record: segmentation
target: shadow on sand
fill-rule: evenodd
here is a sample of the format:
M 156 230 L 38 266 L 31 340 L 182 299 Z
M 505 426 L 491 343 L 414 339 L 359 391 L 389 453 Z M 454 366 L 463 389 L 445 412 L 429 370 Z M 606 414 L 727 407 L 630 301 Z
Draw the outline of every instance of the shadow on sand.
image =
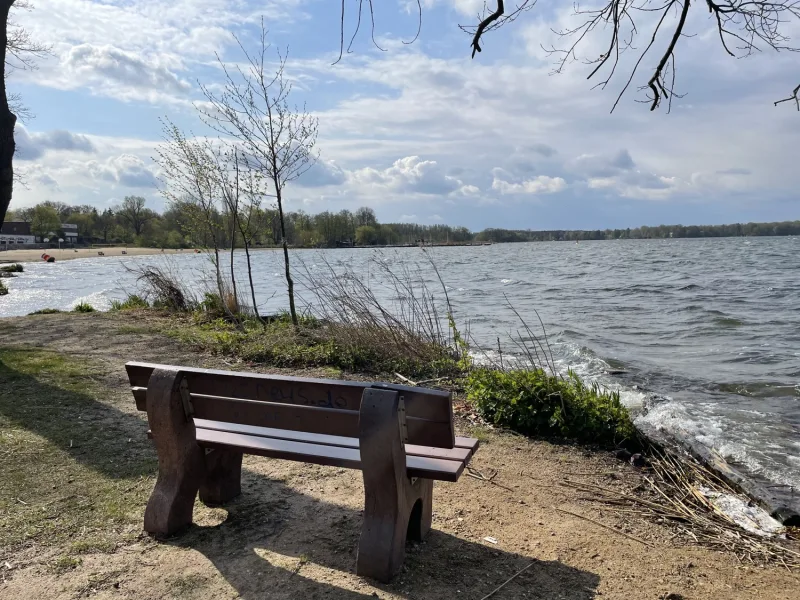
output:
M 194 525 L 180 535 L 166 541 L 170 544 L 198 551 L 208 558 L 232 587 L 246 600 L 269 598 L 374 598 L 373 591 L 351 591 L 319 579 L 318 574 L 345 577 L 353 588 L 363 583 L 409 599 L 480 599 L 531 562 L 536 563 L 504 588 L 496 599 L 526 598 L 588 600 L 594 598 L 600 576 L 553 561 L 541 561 L 473 542 L 433 529 L 422 543 L 409 543 L 402 572 L 389 584 L 385 585 L 353 575 L 362 518 L 361 512 L 306 495 L 276 480 L 246 470 L 243 476 L 243 495 L 226 506 L 228 514 L 223 523 L 209 527 Z M 303 575 L 310 567 L 316 571 L 314 580 Z

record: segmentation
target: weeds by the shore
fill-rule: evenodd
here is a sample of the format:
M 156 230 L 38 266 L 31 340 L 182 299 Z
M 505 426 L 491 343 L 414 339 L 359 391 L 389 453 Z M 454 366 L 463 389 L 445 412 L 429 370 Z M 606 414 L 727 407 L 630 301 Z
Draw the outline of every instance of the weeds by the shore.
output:
M 133 294 L 128 296 L 124 301 L 113 300 L 111 304 L 111 310 L 116 311 L 149 308 L 150 304 L 145 299 L 138 295 Z
M 73 312 L 82 313 L 87 313 L 94 312 L 95 308 L 90 304 L 86 302 L 81 302 L 73 307 Z
M 5 265 L 0 266 L 0 272 L 13 273 L 20 273 L 24 271 L 22 264 L 16 263 L 15 264 Z
M 0 296 L 9 294 L 9 291 L 7 287 L 2 280 L 1 278 L 0 281 Z

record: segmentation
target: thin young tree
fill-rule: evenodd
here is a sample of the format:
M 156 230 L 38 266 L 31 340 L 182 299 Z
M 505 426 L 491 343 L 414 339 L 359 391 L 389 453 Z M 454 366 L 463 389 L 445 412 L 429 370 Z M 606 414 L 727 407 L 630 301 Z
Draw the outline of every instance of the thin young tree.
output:
M 226 301 L 226 286 L 221 271 L 220 250 L 222 238 L 221 221 L 217 203 L 222 196 L 214 155 L 214 149 L 210 140 L 199 138 L 189 138 L 174 123 L 164 119 L 162 128 L 163 143 L 157 147 L 157 155 L 154 159 L 160 167 L 162 185 L 160 191 L 170 205 L 180 210 L 185 220 L 184 226 L 196 240 L 203 238 L 210 241 L 213 248 L 213 261 L 215 269 L 217 289 L 223 310 L 232 321 L 239 322 Z
M 240 184 L 240 168 L 238 151 L 233 145 L 220 142 L 213 146 L 209 145 L 210 164 L 214 171 L 213 175 L 216 179 L 227 221 L 227 225 L 230 238 L 229 264 L 232 292 L 237 307 L 240 306 L 235 274 L 235 258 L 237 223 L 241 195 Z
M 238 38 L 234 36 L 245 58 L 243 66 L 230 67 L 217 57 L 225 79 L 221 91 L 201 84 L 201 88 L 208 102 L 208 106 L 199 108 L 206 124 L 221 134 L 234 140 L 241 146 L 248 162 L 260 178 L 267 180 L 274 189 L 278 211 L 291 318 L 294 325 L 298 325 L 293 279 L 291 274 L 284 211 L 284 194 L 287 184 L 299 178 L 315 163 L 317 157 L 314 151 L 318 132 L 318 120 L 304 108 L 291 107 L 289 102 L 292 86 L 285 74 L 286 56 L 277 52 L 277 62 L 271 64 L 267 56 L 270 45 L 267 41 L 267 30 L 262 19 L 259 46 L 255 53 L 248 52 Z
M 252 271 L 250 251 L 256 232 L 263 230 L 265 225 L 264 220 L 265 213 L 261 208 L 262 201 L 265 194 L 259 181 L 254 172 L 248 168 L 244 170 L 243 192 L 244 198 L 236 218 L 236 223 L 241 236 L 246 256 L 247 270 L 253 309 L 256 319 L 261 320 L 256 299 Z M 262 323 L 266 328 L 266 322 Z

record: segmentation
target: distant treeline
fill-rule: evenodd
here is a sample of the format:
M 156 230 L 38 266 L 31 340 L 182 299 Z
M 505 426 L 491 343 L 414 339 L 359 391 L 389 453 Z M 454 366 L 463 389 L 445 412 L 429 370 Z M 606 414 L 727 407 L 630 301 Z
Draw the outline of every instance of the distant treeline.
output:
M 631 229 L 579 230 L 552 230 L 548 231 L 487 229 L 475 234 L 465 227 L 403 223 L 379 223 L 372 208 L 363 207 L 353 211 L 323 212 L 313 215 L 300 211 L 286 213 L 286 234 L 289 245 L 297 247 L 321 247 L 416 244 L 422 242 L 436 244 L 473 242 L 515 242 L 682 238 L 749 236 L 800 235 L 800 221 L 702 226 L 664 225 Z M 139 197 L 127 197 L 118 206 L 100 211 L 90 205 L 72 206 L 57 202 L 44 202 L 34 207 L 9 212 L 7 221 L 19 220 L 30 222 L 33 235 L 44 237 L 52 233 L 60 234 L 64 223 L 76 224 L 81 243 L 123 243 L 151 247 L 206 247 L 212 244 L 205 229 L 195 226 L 193 207 L 190 203 L 172 203 L 168 210 L 158 213 L 146 207 L 146 199 Z M 280 224 L 274 208 L 257 208 L 248 219 L 252 233 L 251 246 L 276 246 L 280 244 Z M 214 210 L 211 219 L 216 223 L 215 234 L 221 247 L 230 247 L 231 219 L 229 213 Z
M 145 198 L 129 196 L 117 206 L 100 211 L 91 205 L 74 206 L 59 202 L 45 201 L 33 207 L 10 211 L 5 221 L 24 221 L 30 223 L 32 233 L 39 238 L 63 236 L 63 223 L 77 225 L 78 241 L 83 244 L 124 244 L 167 248 L 210 247 L 214 245 L 207 227 L 197 227 L 197 206 L 189 202 L 174 202 L 161 214 L 147 207 Z M 314 215 L 299 211 L 285 213 L 285 225 L 288 244 L 295 247 L 331 247 L 361 245 L 399 245 L 420 243 L 454 243 L 472 241 L 475 235 L 465 227 L 403 223 L 380 224 L 371 208 L 363 207 L 355 211 L 343 210 L 336 212 L 325 211 Z M 246 218 L 252 237 L 249 243 L 254 246 L 278 246 L 282 241 L 277 209 L 269 208 L 255 208 Z M 220 247 L 231 247 L 231 214 L 211 208 L 209 218 L 214 224 L 214 234 Z M 241 247 L 240 233 L 236 232 L 237 246 Z
M 690 226 L 678 225 L 643 226 L 632 229 L 578 230 L 548 230 L 540 231 L 528 230 L 486 229 L 474 236 L 475 241 L 510 242 L 556 241 L 638 239 L 694 238 L 715 237 L 770 236 L 800 235 L 800 221 L 786 221 L 784 222 L 735 224 Z

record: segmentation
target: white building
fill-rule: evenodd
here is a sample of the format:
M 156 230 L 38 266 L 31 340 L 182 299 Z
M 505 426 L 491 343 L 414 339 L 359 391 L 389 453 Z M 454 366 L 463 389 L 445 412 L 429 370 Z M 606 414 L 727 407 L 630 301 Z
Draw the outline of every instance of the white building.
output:
M 5 222 L 0 229 L 0 249 L 7 249 L 19 244 L 34 244 L 36 240 L 34 235 L 31 234 L 30 228 L 30 224 L 25 222 Z

